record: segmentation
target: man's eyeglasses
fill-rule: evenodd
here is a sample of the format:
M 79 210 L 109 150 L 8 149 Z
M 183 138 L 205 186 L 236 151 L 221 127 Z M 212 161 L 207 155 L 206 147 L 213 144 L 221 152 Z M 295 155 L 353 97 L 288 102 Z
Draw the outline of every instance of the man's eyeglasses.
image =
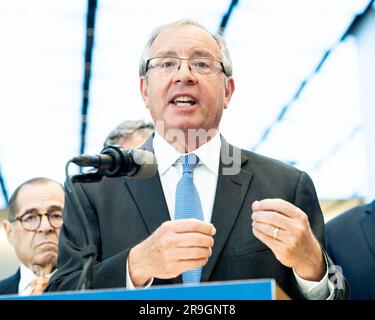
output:
M 56 210 L 42 214 L 35 212 L 30 212 L 26 213 L 19 217 L 13 217 L 8 220 L 11 222 L 20 221 L 21 224 L 23 228 L 27 231 L 35 231 L 40 227 L 43 216 L 46 216 L 51 226 L 55 229 L 61 228 L 63 221 L 62 214 L 61 210 Z
M 208 58 L 190 58 L 168 57 L 154 57 L 147 60 L 146 67 L 146 72 L 151 69 L 155 70 L 159 75 L 164 76 L 171 76 L 175 75 L 180 68 L 183 59 L 188 62 L 189 69 L 195 74 L 204 75 L 208 75 L 220 72 L 222 72 L 227 76 L 223 63 L 220 61 Z

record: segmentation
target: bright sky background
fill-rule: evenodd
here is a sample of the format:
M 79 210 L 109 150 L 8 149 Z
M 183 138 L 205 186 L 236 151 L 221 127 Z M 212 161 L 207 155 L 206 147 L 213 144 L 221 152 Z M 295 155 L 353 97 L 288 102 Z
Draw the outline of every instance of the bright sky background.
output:
M 79 152 L 86 14 L 87 2 L 74 0 L 0 0 L 0 166 L 9 196 L 20 183 L 35 176 L 48 176 L 63 183 L 65 162 Z M 302 81 L 310 76 L 326 50 L 335 45 L 356 14 L 362 11 L 369 1 L 349 0 L 242 0 L 234 10 L 224 35 L 232 56 L 236 89 L 230 105 L 224 114 L 221 130 L 228 141 L 246 149 L 252 149 L 283 108 L 292 98 Z M 299 168 L 308 172 L 314 180 L 319 198 L 347 198 L 354 195 L 365 196 L 367 192 L 365 159 L 359 89 L 357 50 L 355 39 L 349 36 L 346 41 L 337 46 L 320 71 L 305 88 L 297 101 L 291 105 L 283 120 L 273 127 L 268 137 L 257 149 L 259 153 L 295 164 Z M 230 4 L 230 0 L 144 1 L 103 0 L 98 3 L 88 123 L 86 153 L 98 153 L 107 134 L 121 121 L 127 119 L 150 119 L 139 92 L 138 62 L 147 38 L 155 26 L 182 18 L 192 18 L 216 33 L 223 15 Z M 0 208 L 6 205 L 0 194 Z

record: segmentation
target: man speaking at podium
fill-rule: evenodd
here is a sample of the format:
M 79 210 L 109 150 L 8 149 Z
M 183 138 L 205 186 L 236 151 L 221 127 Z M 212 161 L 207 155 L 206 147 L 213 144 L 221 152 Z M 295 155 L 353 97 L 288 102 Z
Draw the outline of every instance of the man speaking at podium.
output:
M 292 299 L 338 299 L 346 297 L 345 281 L 333 282 L 341 277 L 321 248 L 324 241 L 324 225 L 321 211 L 312 181 L 307 174 L 282 163 L 232 146 L 219 134 L 219 126 L 223 112 L 228 106 L 235 88 L 229 52 L 222 38 L 211 34 L 201 26 L 189 20 L 182 20 L 157 28 L 145 48 L 140 64 L 140 87 L 145 106 L 149 109 L 156 127 L 156 133 L 147 140 L 143 148 L 154 152 L 158 162 L 158 173 L 151 179 L 104 178 L 98 183 L 76 183 L 75 187 L 87 217 L 98 250 L 94 270 L 93 288 L 144 287 L 152 285 L 264 278 L 273 278 Z M 49 291 L 75 290 L 82 269 L 80 224 L 71 201 L 67 198 L 59 248 L 58 271 L 49 283 Z

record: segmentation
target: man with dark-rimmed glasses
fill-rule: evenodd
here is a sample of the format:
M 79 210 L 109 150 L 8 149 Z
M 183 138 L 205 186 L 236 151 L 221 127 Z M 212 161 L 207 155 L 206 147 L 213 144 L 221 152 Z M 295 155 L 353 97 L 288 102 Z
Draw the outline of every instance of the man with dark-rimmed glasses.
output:
M 57 182 L 47 178 L 34 178 L 23 183 L 16 189 L 11 198 L 9 204 L 9 218 L 3 222 L 9 243 L 13 246 L 20 261 L 20 267 L 15 274 L 6 279 L 0 281 L 0 294 L 13 294 L 28 295 L 42 292 L 47 284 L 49 276 L 55 271 L 57 260 L 57 248 L 60 229 L 63 222 L 62 213 L 64 202 L 64 188 Z

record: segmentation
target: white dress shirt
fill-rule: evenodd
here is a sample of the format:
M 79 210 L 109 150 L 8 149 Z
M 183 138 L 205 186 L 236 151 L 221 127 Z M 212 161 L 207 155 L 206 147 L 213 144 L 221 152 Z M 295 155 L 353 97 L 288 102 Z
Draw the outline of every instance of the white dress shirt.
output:
M 34 288 L 32 282 L 35 277 L 35 275 L 32 270 L 27 267 L 23 264 L 21 262 L 20 269 L 20 280 L 18 288 L 18 294 L 24 296 L 32 295 L 31 294 Z
M 21 262 L 20 267 L 20 279 L 18 289 L 18 294 L 22 296 L 26 296 L 31 295 L 34 289 L 34 287 L 33 283 L 32 283 L 36 276 L 34 272 L 23 264 Z M 47 275 L 48 278 L 50 278 L 56 270 L 54 270 L 51 274 Z
M 192 152 L 200 159 L 199 163 L 194 170 L 193 179 L 199 194 L 202 206 L 204 221 L 209 223 L 211 219 L 216 189 L 219 169 L 221 142 L 220 135 L 218 132 L 211 140 Z M 156 131 L 153 142 L 154 153 L 158 162 L 158 171 L 171 219 L 174 220 L 175 212 L 175 195 L 177 183 L 182 177 L 182 163 L 176 160 L 185 155 L 178 151 L 161 137 Z M 294 272 L 294 274 L 301 291 L 307 299 L 330 299 L 333 295 L 333 286 L 328 284 L 328 269 L 326 274 L 320 282 L 308 281 L 301 278 Z M 127 289 L 134 289 L 130 276 L 127 262 L 126 271 Z M 144 286 L 148 287 L 153 283 L 153 278 Z
M 210 223 L 216 190 L 218 176 L 220 157 L 221 142 L 220 135 L 216 134 L 209 142 L 204 144 L 193 152 L 199 159 L 199 164 L 194 168 L 193 180 L 200 197 L 203 213 L 204 221 Z M 174 220 L 175 214 L 175 200 L 177 182 L 181 179 L 183 171 L 181 162 L 177 159 L 187 154 L 182 154 L 171 145 L 164 140 L 161 136 L 155 133 L 153 144 L 155 155 L 158 161 L 158 170 L 163 190 L 167 204 L 171 219 Z

